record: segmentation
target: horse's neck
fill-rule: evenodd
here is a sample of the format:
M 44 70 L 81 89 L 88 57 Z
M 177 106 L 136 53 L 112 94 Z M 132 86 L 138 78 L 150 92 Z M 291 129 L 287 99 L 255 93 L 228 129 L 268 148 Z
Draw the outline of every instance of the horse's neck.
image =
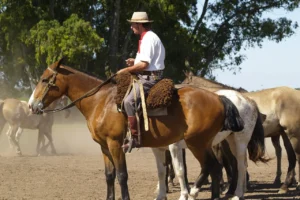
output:
M 68 90 L 66 95 L 72 102 L 79 98 L 83 96 L 88 92 L 100 85 L 103 82 L 100 80 L 82 73 L 76 73 L 69 76 L 68 81 Z M 89 95 L 76 103 L 75 105 L 86 118 L 91 115 L 96 106 L 99 106 L 99 102 L 103 102 L 109 95 L 109 92 L 105 90 L 107 87 L 107 85 L 102 86 L 97 92 L 93 92 L 92 95 Z

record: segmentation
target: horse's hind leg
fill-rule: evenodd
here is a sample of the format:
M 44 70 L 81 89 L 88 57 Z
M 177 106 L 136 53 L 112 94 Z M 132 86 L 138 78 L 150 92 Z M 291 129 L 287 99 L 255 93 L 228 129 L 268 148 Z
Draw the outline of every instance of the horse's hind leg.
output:
M 220 196 L 220 181 L 221 173 L 222 169 L 220 164 L 216 158 L 210 148 L 207 150 L 199 148 L 203 145 L 199 145 L 198 148 L 192 148 L 187 144 L 188 146 L 191 151 L 198 161 L 200 162 L 201 166 L 201 172 L 190 191 L 190 196 L 189 200 L 195 200 L 199 192 L 201 187 L 205 182 L 207 179 L 209 175 L 211 175 L 212 181 L 212 199 L 218 199 Z
M 223 164 L 224 167 L 227 175 L 227 180 L 228 182 L 222 186 L 222 189 L 224 193 L 227 191 L 227 194 L 230 195 L 234 195 L 235 189 L 236 191 L 237 185 L 238 177 L 236 172 L 238 171 L 237 166 L 237 161 L 235 157 L 232 153 L 229 146 L 228 142 L 225 139 L 221 144 L 221 149 Z
M 294 146 L 291 142 L 286 133 L 283 133 L 281 134 L 284 144 L 287 154 L 289 163 L 287 175 L 285 180 L 280 189 L 278 193 L 282 194 L 283 193 L 287 193 L 288 189 L 288 187 L 292 184 L 294 176 L 295 176 L 296 158 L 296 155 L 294 149 L 297 148 L 296 145 L 296 143 L 294 143 Z M 292 147 L 295 146 L 294 148 Z
M 298 161 L 298 167 L 299 165 L 298 170 L 299 170 L 298 173 L 299 179 L 297 185 L 296 190 L 300 191 L 300 145 L 299 138 L 295 138 L 298 137 L 299 137 L 299 133 L 295 132 L 294 134 L 293 132 L 293 137 L 290 138 L 290 141 L 293 148 Z M 289 184 L 292 184 L 293 176 L 295 176 L 295 172 L 292 170 L 294 172 L 290 177 L 289 176 L 290 180 Z M 289 169 L 290 171 L 290 166 Z
M 181 194 L 179 200 L 183 200 L 187 199 L 188 195 L 189 186 L 185 176 L 186 175 L 185 160 L 184 160 L 182 148 L 181 148 L 179 143 L 175 143 L 168 146 L 172 157 L 173 164 L 175 171 L 177 177 L 180 185 L 181 190 Z
M 238 175 L 237 184 L 235 183 L 232 184 L 236 184 L 236 189 L 234 193 L 234 194 L 240 198 L 243 198 L 245 190 L 246 190 L 246 171 L 247 163 L 246 165 L 247 159 L 246 161 L 247 155 L 246 157 L 247 147 L 247 143 L 238 138 L 236 138 L 240 136 L 236 134 L 246 134 L 245 132 L 243 133 L 234 133 L 227 137 L 226 139 L 229 145 L 230 149 L 232 153 L 236 159 L 237 163 L 237 168 Z M 233 189 L 235 185 L 231 185 L 230 192 L 232 195 L 232 189 Z
M 19 127 L 17 132 L 16 135 L 16 141 L 19 143 L 21 135 L 22 135 L 23 131 L 23 129 Z
M 11 130 L 12 130 L 11 126 L 9 126 L 6 134 L 7 135 L 10 148 L 12 148 L 13 150 L 14 146 L 14 145 L 10 137 L 11 135 Z
M 218 161 L 214 155 L 212 152 L 211 157 L 213 163 L 213 167 L 210 171 L 210 175 L 212 179 L 212 199 L 219 199 L 220 195 L 220 181 L 222 174 L 222 166 Z
M 167 166 L 165 164 L 165 149 L 153 148 L 152 149 L 152 150 L 154 154 L 156 161 L 158 176 L 159 180 L 158 185 L 158 193 L 156 199 L 157 200 L 162 200 L 167 198 L 167 191 L 165 179 L 166 175 L 166 168 Z
M 18 126 L 12 125 L 14 126 L 10 126 L 10 129 L 8 133 L 7 131 L 8 138 L 11 145 L 15 148 L 16 148 L 16 152 L 18 155 L 22 155 L 18 141 L 16 139 L 16 134 L 18 130 L 19 126 Z
M 280 144 L 280 135 L 276 135 L 276 136 L 271 137 L 271 139 L 273 146 L 274 146 L 277 160 L 277 166 L 276 177 L 273 183 L 275 185 L 280 185 L 281 183 L 281 173 L 282 175 L 281 166 L 282 150 Z
M 297 191 L 300 191 L 300 154 L 297 154 L 298 168 L 298 182 L 296 188 Z
M 166 189 L 167 193 L 171 192 L 169 190 L 168 184 L 171 183 L 173 187 L 174 185 L 174 181 L 173 179 L 175 178 L 175 174 L 172 162 L 172 158 L 169 150 L 166 150 L 165 153 L 165 160 L 166 170 L 165 181 Z
M 202 186 L 205 182 L 207 179 L 209 175 L 209 168 L 212 167 L 213 167 L 211 162 L 208 161 L 210 160 L 206 160 L 206 164 L 202 165 L 201 166 L 201 170 L 200 174 L 196 180 L 194 184 L 190 190 L 190 195 L 189 200 L 195 200 L 198 195 L 199 192 Z

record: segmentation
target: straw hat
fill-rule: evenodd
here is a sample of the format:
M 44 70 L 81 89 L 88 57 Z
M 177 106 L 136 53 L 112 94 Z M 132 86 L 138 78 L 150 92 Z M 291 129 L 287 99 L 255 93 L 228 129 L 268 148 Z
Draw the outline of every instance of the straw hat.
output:
M 131 20 L 127 20 L 128 22 L 133 23 L 149 23 L 153 22 L 153 20 L 149 20 L 148 16 L 146 12 L 134 12 L 132 16 Z

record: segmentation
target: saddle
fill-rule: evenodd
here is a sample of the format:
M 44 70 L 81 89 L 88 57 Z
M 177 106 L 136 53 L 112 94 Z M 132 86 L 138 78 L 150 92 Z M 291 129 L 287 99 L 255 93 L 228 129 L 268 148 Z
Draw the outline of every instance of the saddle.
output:
M 166 108 L 171 105 L 172 100 L 175 89 L 173 81 L 170 79 L 164 78 L 157 82 L 150 90 L 148 94 L 145 94 L 145 101 L 147 109 L 150 110 L 161 108 Z M 130 73 L 126 72 L 127 73 L 118 74 L 115 79 L 117 86 L 117 94 L 115 97 L 115 101 L 118 106 L 118 107 L 122 107 L 123 100 L 131 88 L 132 83 L 133 83 L 132 79 L 135 78 Z
M 140 112 L 144 113 L 143 114 L 144 126 L 144 130 L 147 131 L 149 130 L 148 121 L 148 116 L 158 116 L 167 115 L 167 107 L 171 104 L 175 88 L 172 80 L 166 78 L 159 81 L 149 90 L 148 94 L 144 94 L 142 85 L 139 86 L 141 97 L 141 105 L 142 109 L 136 108 L 138 113 L 136 113 L 138 138 L 139 144 L 141 144 L 141 138 L 140 117 Z M 117 94 L 115 97 L 115 101 L 117 105 L 119 111 L 122 112 L 123 110 L 123 102 L 124 98 L 128 95 L 132 88 L 135 93 L 135 89 L 132 87 L 134 83 L 143 84 L 138 81 L 136 77 L 127 72 L 127 73 L 118 74 L 115 79 L 117 86 Z M 123 142 L 123 145 L 132 142 L 130 129 L 129 127 Z M 130 146 L 128 151 L 131 152 L 131 144 Z M 129 123 L 128 127 L 131 125 Z

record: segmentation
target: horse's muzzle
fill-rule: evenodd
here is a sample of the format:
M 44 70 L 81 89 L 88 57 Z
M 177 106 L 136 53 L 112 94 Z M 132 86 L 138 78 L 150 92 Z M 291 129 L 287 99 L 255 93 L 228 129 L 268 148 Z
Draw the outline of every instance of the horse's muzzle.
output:
M 42 102 L 38 101 L 39 102 L 34 102 L 30 104 L 29 105 L 30 110 L 31 108 L 32 113 L 37 114 L 42 114 L 43 112 L 43 108 L 44 106 Z

